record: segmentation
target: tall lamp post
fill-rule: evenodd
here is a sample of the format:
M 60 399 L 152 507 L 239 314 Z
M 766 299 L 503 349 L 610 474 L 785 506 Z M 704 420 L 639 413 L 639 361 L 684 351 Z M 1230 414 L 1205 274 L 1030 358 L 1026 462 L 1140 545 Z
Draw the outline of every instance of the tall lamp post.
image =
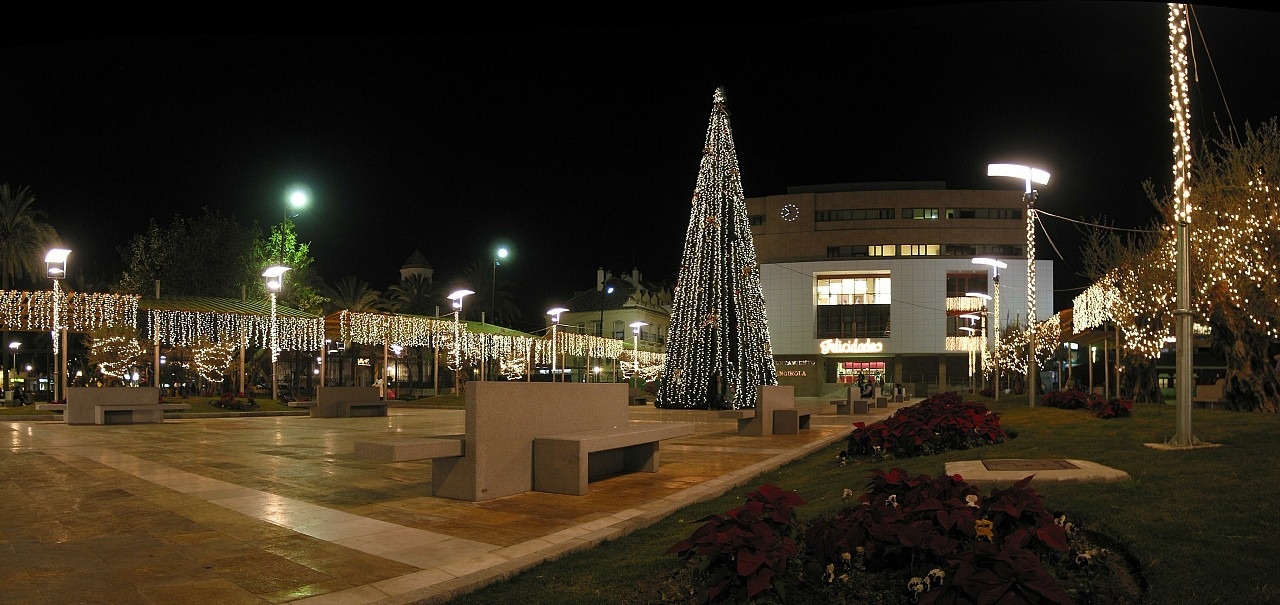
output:
M 639 370 L 640 372 L 638 341 L 642 326 L 643 327 L 649 325 L 647 322 L 637 321 L 628 325 L 632 328 L 633 336 L 634 375 L 636 378 L 636 385 L 638 388 L 638 384 Z
M 17 375 L 18 369 L 16 359 L 18 350 L 22 344 L 16 340 L 9 343 L 9 347 L 12 351 L 12 361 L 11 370 L 13 374 Z M 10 391 L 11 393 L 12 379 L 9 384 L 4 385 L 3 390 Z M 10 398 L 13 398 L 11 394 Z
M 469 295 L 474 294 L 474 290 L 460 289 L 449 294 L 447 298 L 452 301 L 454 320 L 455 325 L 454 334 L 454 342 L 453 363 L 450 367 L 457 372 L 463 372 L 465 365 L 462 360 L 461 343 L 461 330 L 460 317 L 463 306 L 463 299 Z
M 992 267 L 993 273 L 993 319 L 991 323 L 993 330 L 993 348 L 994 400 L 998 401 L 1000 392 L 1000 352 L 999 348 L 1001 320 L 1000 315 L 1000 288 L 999 269 L 1007 268 L 1006 262 L 991 258 L 980 257 L 971 259 L 972 264 L 979 264 Z
M 279 338 L 277 320 L 277 294 L 283 288 L 283 274 L 291 268 L 275 264 L 266 269 L 262 275 L 270 298 L 270 309 L 269 344 L 271 352 L 272 382 L 272 398 L 274 402 L 279 402 L 278 391 L 277 361 L 279 352 Z
M 500 264 L 501 259 L 505 259 L 509 253 L 508 249 L 504 247 L 499 247 L 495 252 L 493 263 L 493 270 L 490 294 L 490 300 L 489 321 L 497 326 L 495 311 L 496 313 L 496 275 L 497 269 Z
M 598 335 L 603 338 L 605 334 L 604 323 L 604 312 L 608 295 L 614 292 L 614 288 L 611 286 L 606 286 L 602 285 L 602 290 L 600 306 L 599 333 Z M 596 372 L 597 382 L 601 381 L 600 380 L 599 372 Z
M 560 306 L 547 311 L 547 314 L 551 316 L 552 321 L 551 356 L 551 363 L 552 381 L 555 381 L 555 366 L 557 342 L 557 329 L 561 314 L 569 310 Z
M 60 288 L 60 280 L 65 279 L 67 275 L 67 258 L 71 251 L 67 249 L 54 248 L 48 251 L 45 260 L 48 277 L 53 280 L 53 288 L 54 298 L 51 334 L 54 354 L 58 355 L 61 348 L 61 357 L 58 370 L 59 377 L 55 384 L 54 400 L 59 400 L 65 396 L 65 379 L 67 372 L 67 348 L 65 328 L 62 324 L 65 311 L 66 298 Z
M 1035 325 L 1037 318 L 1036 310 L 1035 257 L 1035 233 L 1034 228 L 1035 204 L 1037 193 L 1032 184 L 1047 184 L 1050 174 L 1046 171 L 1017 164 L 988 164 L 988 176 L 995 176 L 1017 178 L 1024 181 L 1025 187 L 1023 196 L 1026 209 L 1027 299 L 1028 321 L 1028 353 L 1027 384 L 1030 407 L 1035 407 L 1036 393 L 1036 377 L 1038 370 L 1035 356 L 1036 348 Z

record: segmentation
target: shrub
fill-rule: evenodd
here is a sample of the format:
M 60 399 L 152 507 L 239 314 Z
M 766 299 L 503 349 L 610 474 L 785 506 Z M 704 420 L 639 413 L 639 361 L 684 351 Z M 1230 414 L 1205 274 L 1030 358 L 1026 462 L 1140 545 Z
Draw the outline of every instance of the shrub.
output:
M 724 516 L 713 514 L 698 520 L 704 523 L 690 537 L 674 544 L 667 552 L 678 554 L 698 583 L 699 603 L 732 602 L 747 602 L 772 589 L 784 598 L 784 590 L 774 579 L 783 577 L 788 561 L 798 553 L 795 507 L 807 503 L 801 496 L 765 483 L 748 496 L 744 505 L 726 512 Z
M 861 422 L 854 423 L 854 430 L 849 437 L 848 452 L 855 454 L 869 455 L 879 459 L 911 457 L 1002 442 L 1008 437 L 1000 427 L 999 416 L 981 404 L 963 401 L 958 392 L 948 392 L 934 395 L 914 405 L 899 409 L 893 416 L 869 426 Z
M 1123 399 L 1105 400 L 1100 396 L 1077 390 L 1067 390 L 1047 393 L 1040 399 L 1043 406 L 1065 409 L 1076 409 L 1089 411 L 1099 418 L 1107 419 L 1132 416 L 1132 400 Z
M 919 603 L 1047 603 L 1070 605 L 1074 600 L 1043 564 L 1055 552 L 1061 562 L 1069 550 L 1066 529 L 1048 512 L 1027 478 L 1008 488 L 995 490 L 985 499 L 959 476 L 911 477 L 898 468 L 872 471 L 867 491 L 859 497 L 860 504 L 812 521 L 803 533 L 808 574 L 821 573 L 828 583 L 849 583 L 856 574 L 881 573 L 885 581 L 882 590 L 903 590 L 901 579 L 910 577 L 905 587 Z

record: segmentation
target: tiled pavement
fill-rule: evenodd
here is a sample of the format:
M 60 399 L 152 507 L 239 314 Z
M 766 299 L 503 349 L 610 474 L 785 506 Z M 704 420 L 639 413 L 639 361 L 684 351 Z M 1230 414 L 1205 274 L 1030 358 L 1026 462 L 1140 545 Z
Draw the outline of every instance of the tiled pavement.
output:
M 814 415 L 811 429 L 795 436 L 739 437 L 732 420 L 720 420 L 715 412 L 658 410 L 650 406 L 630 407 L 632 420 L 694 421 L 696 434 L 662 442 L 660 472 L 626 474 L 592 482 L 587 496 L 531 492 L 478 503 L 431 497 L 431 461 L 376 463 L 353 457 L 354 442 L 394 433 L 421 436 L 462 433 L 463 411 L 392 408 L 388 417 L 343 419 L 288 416 L 171 419 L 160 425 L 69 426 L 51 421 L 0 421 L 6 451 L 0 459 L 0 605 L 107 603 L 114 605 L 207 603 L 232 604 L 294 603 L 312 605 L 437 603 L 561 553 L 588 547 L 650 524 L 688 504 L 717 496 L 757 475 L 826 446 L 847 435 L 852 421 L 881 419 L 902 403 L 862 416 Z M 827 403 L 801 400 L 800 406 Z

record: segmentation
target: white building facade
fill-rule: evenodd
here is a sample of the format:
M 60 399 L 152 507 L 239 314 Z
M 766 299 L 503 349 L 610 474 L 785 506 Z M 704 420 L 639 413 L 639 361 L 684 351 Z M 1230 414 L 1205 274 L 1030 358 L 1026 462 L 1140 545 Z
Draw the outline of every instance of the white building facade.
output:
M 780 384 L 796 386 L 796 395 L 816 397 L 834 384 L 873 380 L 911 386 L 916 393 L 965 388 L 980 365 L 982 346 L 993 347 L 995 301 L 966 295 L 976 293 L 995 296 L 995 272 L 999 275 L 999 320 L 1006 334 L 1010 325 L 1025 325 L 1027 308 L 1026 211 L 1021 190 L 947 191 L 940 182 L 831 185 L 788 189 L 788 194 L 748 199 L 774 357 Z M 1053 262 L 1041 258 L 1035 262 L 1037 320 L 1042 321 L 1053 314 Z M 1000 270 L 971 262 L 973 258 L 996 258 L 1008 265 Z

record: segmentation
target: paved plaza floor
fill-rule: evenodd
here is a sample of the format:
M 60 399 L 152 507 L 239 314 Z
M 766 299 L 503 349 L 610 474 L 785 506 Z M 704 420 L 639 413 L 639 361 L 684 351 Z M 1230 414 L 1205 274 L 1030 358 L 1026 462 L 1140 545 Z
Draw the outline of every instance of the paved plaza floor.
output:
M 354 442 L 395 435 L 418 436 L 463 433 L 464 411 L 391 408 L 388 417 L 330 418 L 287 416 L 170 419 L 161 424 L 69 426 L 57 421 L 0 420 L 6 452 L 0 458 L 0 604 L 108 603 L 112 605 L 210 603 L 222 605 L 277 603 L 316 605 L 437 603 L 565 552 L 586 548 L 650 524 L 688 504 L 715 497 L 763 472 L 827 446 L 849 433 L 852 421 L 878 421 L 903 404 L 894 404 L 865 416 L 814 415 L 810 429 L 797 435 L 738 437 L 733 420 L 719 419 L 716 412 L 659 410 L 647 405 L 630 407 L 631 420 L 695 422 L 696 434 L 662 442 L 659 472 L 625 474 L 592 482 L 587 496 L 530 492 L 478 503 L 431 497 L 431 461 L 379 463 L 354 457 Z M 826 401 L 799 401 L 799 405 L 826 405 Z

